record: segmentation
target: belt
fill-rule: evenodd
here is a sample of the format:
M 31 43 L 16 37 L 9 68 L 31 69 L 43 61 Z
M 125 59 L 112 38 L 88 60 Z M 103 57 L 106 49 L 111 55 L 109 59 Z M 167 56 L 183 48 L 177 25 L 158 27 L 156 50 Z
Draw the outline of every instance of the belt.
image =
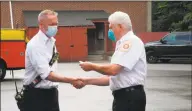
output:
M 57 89 L 57 87 L 53 87 L 48 89 L 38 88 L 32 87 L 29 85 L 23 85 L 25 91 L 26 90 L 35 89 L 44 90 Z
M 136 90 L 143 89 L 143 85 L 135 85 L 137 86 L 132 86 L 124 88 L 117 90 L 113 91 L 113 95 L 116 96 L 114 95 L 121 94 L 126 92 L 130 92 Z

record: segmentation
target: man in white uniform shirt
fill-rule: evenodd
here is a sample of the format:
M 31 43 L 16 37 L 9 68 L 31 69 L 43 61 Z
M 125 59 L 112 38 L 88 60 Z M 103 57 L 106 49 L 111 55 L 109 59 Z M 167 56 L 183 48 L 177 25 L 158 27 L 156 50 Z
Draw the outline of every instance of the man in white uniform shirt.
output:
M 28 42 L 26 50 L 26 59 L 25 57 L 26 65 L 25 63 L 26 70 L 24 78 L 24 89 L 25 87 L 24 94 L 24 111 L 59 111 L 58 94 L 58 82 L 77 84 L 76 86 L 78 87 L 78 84 L 82 86 L 83 86 L 83 83 L 75 78 L 65 77 L 61 75 L 57 74 L 57 61 L 55 61 L 51 66 L 50 64 L 50 60 L 52 60 L 52 56 L 57 52 L 55 45 L 55 39 L 53 38 L 56 34 L 58 29 L 58 22 L 57 13 L 53 11 L 49 10 L 44 10 L 39 14 L 38 18 L 39 28 L 39 32 Z
M 145 50 L 143 42 L 132 32 L 132 26 L 131 21 L 129 15 L 123 12 L 116 12 L 112 14 L 111 14 L 108 19 L 109 23 L 109 29 L 108 33 L 109 39 L 110 39 L 115 42 L 116 42 L 116 48 L 111 60 L 111 64 L 106 65 L 102 65 L 89 62 L 80 62 L 80 65 L 83 70 L 88 71 L 96 71 L 106 76 L 104 76 L 96 78 L 81 78 L 87 86 L 88 85 L 94 85 L 105 86 L 109 85 L 113 93 L 114 98 L 113 105 L 113 111 L 145 111 L 146 101 L 146 97 L 143 85 L 144 86 L 147 73 L 147 67 Z

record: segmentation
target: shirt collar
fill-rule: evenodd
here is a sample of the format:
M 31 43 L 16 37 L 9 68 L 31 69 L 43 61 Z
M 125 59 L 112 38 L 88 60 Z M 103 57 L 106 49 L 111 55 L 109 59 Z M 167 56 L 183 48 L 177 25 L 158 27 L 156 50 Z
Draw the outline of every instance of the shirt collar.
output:
M 120 44 L 125 40 L 127 36 L 130 36 L 134 34 L 132 31 L 129 31 L 116 42 L 119 44 Z
M 54 37 L 48 38 L 40 29 L 38 33 L 40 35 L 39 39 L 43 41 L 42 42 L 46 44 L 48 41 L 55 42 L 56 41 Z

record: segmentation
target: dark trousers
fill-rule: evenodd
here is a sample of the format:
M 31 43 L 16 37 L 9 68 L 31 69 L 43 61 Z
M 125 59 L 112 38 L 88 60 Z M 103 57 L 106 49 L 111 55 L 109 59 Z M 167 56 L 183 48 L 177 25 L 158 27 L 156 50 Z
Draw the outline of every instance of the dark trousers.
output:
M 59 109 L 58 96 L 58 92 L 57 88 L 47 89 L 32 88 L 32 89 L 25 90 L 24 93 L 24 111 L 60 111 Z
M 116 91 L 113 91 L 114 100 L 113 103 L 113 111 L 145 111 L 146 101 L 146 97 L 145 92 L 143 86 L 139 85 L 139 86 L 130 87 L 121 89 Z

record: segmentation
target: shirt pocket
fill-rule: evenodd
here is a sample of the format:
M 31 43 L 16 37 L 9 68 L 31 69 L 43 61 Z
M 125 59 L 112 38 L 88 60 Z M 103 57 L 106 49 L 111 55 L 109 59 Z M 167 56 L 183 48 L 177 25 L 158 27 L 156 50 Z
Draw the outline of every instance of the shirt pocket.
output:
M 45 56 L 48 62 L 51 60 L 52 56 L 51 54 L 47 52 L 45 55 L 47 56 Z

